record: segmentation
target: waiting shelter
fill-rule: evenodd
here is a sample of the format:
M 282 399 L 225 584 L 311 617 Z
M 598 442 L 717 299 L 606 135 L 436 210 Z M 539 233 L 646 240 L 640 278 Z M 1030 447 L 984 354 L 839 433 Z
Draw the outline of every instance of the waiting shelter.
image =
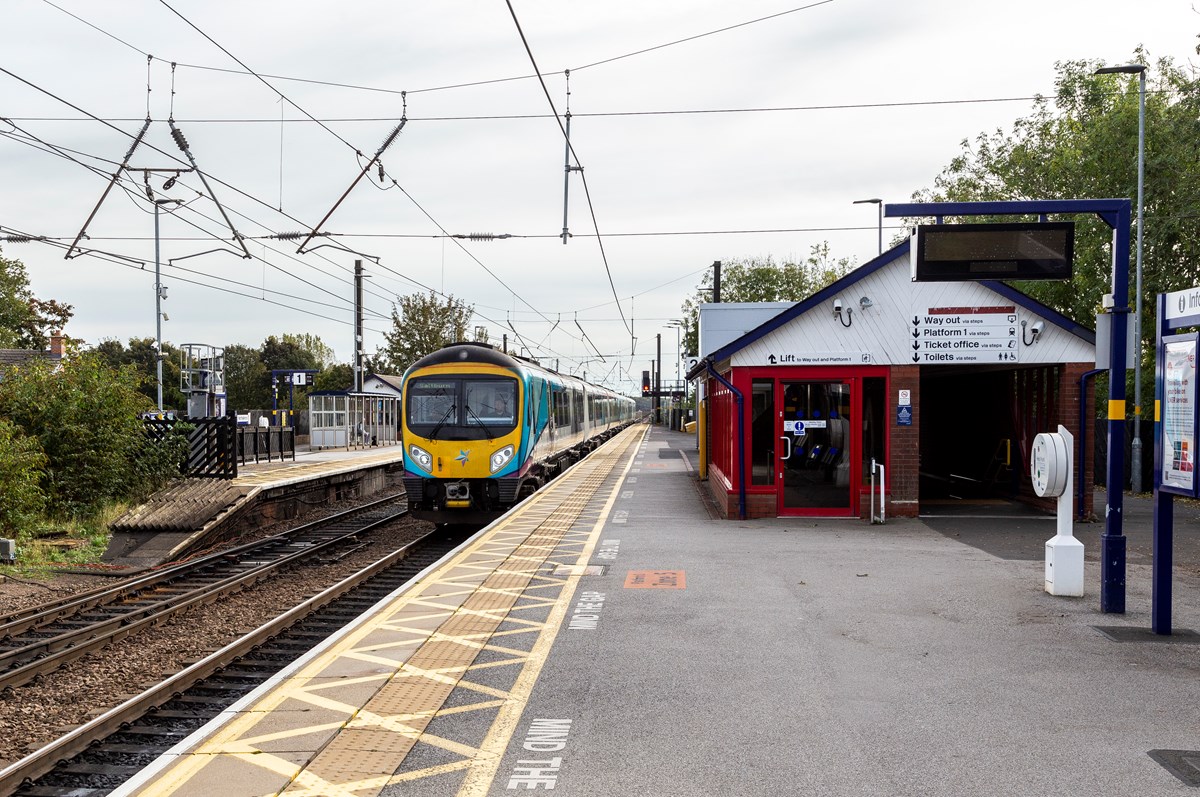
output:
M 364 382 L 364 391 L 318 391 L 309 394 L 310 447 L 314 449 L 335 448 L 361 448 L 383 445 L 393 445 L 400 442 L 400 422 L 401 416 L 400 377 L 384 375 L 370 375 Z

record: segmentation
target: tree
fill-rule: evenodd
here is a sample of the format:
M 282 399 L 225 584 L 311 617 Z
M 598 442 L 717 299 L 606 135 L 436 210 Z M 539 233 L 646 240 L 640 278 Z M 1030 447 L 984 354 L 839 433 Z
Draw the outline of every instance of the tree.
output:
M 354 382 L 354 373 L 351 364 L 338 363 L 329 366 L 315 376 L 314 385 L 314 390 L 333 390 L 337 391 L 350 389 Z
M 299 343 L 296 336 L 285 335 L 280 338 L 271 335 L 265 339 L 259 350 L 262 363 L 268 371 L 273 370 L 319 370 L 320 366 L 317 355 Z
M 133 365 L 142 378 L 140 392 L 157 403 L 156 340 L 148 338 L 130 338 L 128 349 L 117 339 L 104 339 L 94 349 L 109 366 L 115 369 L 125 365 Z M 181 410 L 186 409 L 186 399 L 181 390 L 181 363 L 179 350 L 165 341 L 162 346 L 163 364 L 163 408 Z
M 737 258 L 722 262 L 722 302 L 761 302 L 800 301 L 848 273 L 855 266 L 851 258 L 832 259 L 827 241 L 811 247 L 809 256 L 801 262 L 787 261 L 777 265 L 771 257 Z M 713 287 L 714 272 L 708 269 L 696 291 L 697 296 L 690 297 L 683 302 L 681 309 L 685 323 L 683 330 L 683 347 L 687 352 L 698 353 L 699 304 L 712 298 L 699 298 Z
M 319 336 L 308 333 L 301 334 L 283 334 L 282 343 L 288 345 L 292 345 L 311 354 L 318 368 L 323 369 L 335 364 L 336 359 L 334 350 L 322 341 Z
M 173 441 L 158 446 L 149 442 L 138 414 L 153 408 L 153 403 L 138 391 L 140 376 L 131 364 L 113 370 L 97 352 L 84 352 L 57 364 L 37 359 L 6 368 L 0 381 L 0 415 L 17 427 L 25 437 L 35 440 L 47 459 L 40 487 L 49 500 L 50 510 L 63 515 L 87 515 L 108 502 L 142 497 L 178 474 L 183 451 Z
M 30 292 L 28 275 L 21 261 L 0 257 L 0 347 L 36 350 L 43 350 L 48 347 L 50 332 L 63 329 L 73 314 L 72 306 L 52 300 L 40 300 Z
M 1038 100 L 1031 115 L 1017 120 L 1009 133 L 999 130 L 962 143 L 963 152 L 935 179 L 935 189 L 916 192 L 914 200 L 924 202 L 1128 197 L 1136 202 L 1139 89 L 1137 75 L 1094 75 L 1098 62 L 1073 61 L 1056 64 L 1056 96 Z M 1200 276 L 1200 79 L 1166 57 L 1148 68 L 1145 110 L 1145 147 L 1142 352 L 1143 392 L 1139 403 L 1146 407 L 1152 388 L 1153 347 L 1144 344 L 1154 334 L 1155 294 L 1195 286 Z M 1091 327 L 1104 294 L 1111 292 L 1111 230 L 1099 220 L 1076 216 L 1075 271 L 1071 281 L 1016 283 L 1017 287 L 1082 324 Z M 1133 54 L 1136 61 L 1150 65 L 1149 55 L 1140 49 Z M 1133 271 L 1135 231 L 1131 236 L 1130 264 Z
M 19 531 L 29 527 L 39 518 L 45 503 L 45 496 L 39 485 L 45 474 L 46 458 L 35 439 L 28 438 L 12 423 L 0 418 L 0 492 L 5 497 L 0 503 L 0 531 L 4 536 L 15 537 Z
M 452 343 L 468 340 L 468 326 L 475 308 L 451 296 L 442 297 L 431 291 L 429 294 L 413 294 L 398 298 L 398 305 L 393 305 L 392 314 L 393 330 L 384 334 L 386 344 L 377 351 L 375 364 L 382 372 L 400 374 L 418 359 Z
M 240 410 L 265 409 L 272 407 L 272 388 L 270 374 L 263 362 L 260 350 L 246 346 L 236 345 L 225 346 L 225 384 L 227 396 L 227 405 L 231 408 Z

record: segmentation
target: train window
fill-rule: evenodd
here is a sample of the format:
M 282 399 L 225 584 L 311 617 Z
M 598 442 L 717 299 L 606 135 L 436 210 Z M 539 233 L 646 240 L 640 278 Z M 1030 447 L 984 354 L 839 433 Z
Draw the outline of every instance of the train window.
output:
M 478 421 L 488 425 L 514 425 L 517 409 L 517 384 L 515 380 L 493 380 L 465 381 L 465 399 L 468 422 Z
M 569 396 L 565 389 L 560 387 L 553 390 L 554 417 L 556 426 L 563 428 L 569 427 L 570 422 L 570 415 Z
M 449 380 L 425 379 L 414 379 L 409 383 L 407 399 L 405 403 L 409 425 L 435 425 L 439 423 L 457 423 L 455 416 L 457 389 L 457 382 Z

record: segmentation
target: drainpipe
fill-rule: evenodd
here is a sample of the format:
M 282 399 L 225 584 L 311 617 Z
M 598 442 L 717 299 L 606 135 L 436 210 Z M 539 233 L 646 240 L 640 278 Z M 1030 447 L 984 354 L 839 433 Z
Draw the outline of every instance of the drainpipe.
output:
M 744 425 L 744 396 L 735 386 L 714 370 L 711 363 L 705 362 L 708 373 L 720 382 L 734 394 L 737 407 L 738 465 L 739 470 L 738 491 L 738 511 L 740 520 L 746 520 L 746 484 Z
M 1084 499 L 1086 486 L 1084 477 L 1086 465 L 1087 438 L 1086 387 L 1088 380 L 1108 369 L 1095 369 L 1083 373 L 1080 378 L 1080 424 L 1079 447 L 1080 476 L 1078 480 L 1076 514 L 1079 518 L 1083 518 Z

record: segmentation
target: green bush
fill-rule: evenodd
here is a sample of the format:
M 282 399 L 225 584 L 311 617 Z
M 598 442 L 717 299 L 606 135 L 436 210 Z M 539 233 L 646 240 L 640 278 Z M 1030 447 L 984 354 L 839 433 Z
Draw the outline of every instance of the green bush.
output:
M 16 426 L 0 418 L 0 495 L 4 496 L 0 503 L 0 531 L 5 536 L 15 537 L 18 533 L 30 530 L 40 517 L 45 505 L 45 496 L 40 486 L 47 460 L 36 440 L 24 436 Z
M 61 516 L 81 516 L 94 513 L 107 503 L 143 496 L 177 475 L 181 453 L 175 444 L 155 445 L 147 441 L 139 414 L 152 408 L 150 400 L 138 391 L 141 379 L 133 366 L 109 367 L 95 352 L 84 352 L 57 365 L 40 360 L 7 369 L 0 380 L 0 416 L 15 424 L 25 436 L 36 440 L 47 459 L 41 483 L 51 513 Z

